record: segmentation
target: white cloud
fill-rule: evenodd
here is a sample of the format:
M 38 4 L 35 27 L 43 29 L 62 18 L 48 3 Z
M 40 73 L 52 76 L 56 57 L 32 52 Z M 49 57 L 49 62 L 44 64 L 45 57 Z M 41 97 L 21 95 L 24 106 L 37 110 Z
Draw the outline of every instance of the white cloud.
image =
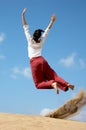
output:
M 80 69 L 85 69 L 86 67 L 86 62 L 81 58 L 79 58 L 77 53 L 72 53 L 72 54 L 68 56 L 65 58 L 60 59 L 59 62 L 61 64 L 66 67 L 70 67 L 75 66 Z
M 15 74 L 11 74 L 11 78 L 16 79 L 17 79 L 17 76 Z
M 31 76 L 31 71 L 29 67 L 28 67 L 21 69 L 17 67 L 15 67 L 12 69 L 12 73 L 11 76 L 13 79 L 17 79 L 19 75 L 20 76 L 24 76 L 26 78 L 30 78 Z
M 5 58 L 5 56 L 4 55 L 0 55 L 0 60 L 4 60 Z
M 5 37 L 5 34 L 4 33 L 0 33 L 0 43 L 4 41 Z
M 65 58 L 60 59 L 59 63 L 67 67 L 73 66 L 75 63 L 75 59 L 76 53 L 73 53 L 69 56 L 68 56 Z
M 46 108 L 44 108 L 40 113 L 40 115 L 44 116 L 53 110 Z
M 82 68 L 86 68 L 86 63 L 81 59 L 79 59 L 79 63 L 81 67 Z
M 24 76 L 28 78 L 32 77 L 31 76 L 31 73 L 30 68 L 26 67 L 28 68 L 24 68 L 23 73 Z

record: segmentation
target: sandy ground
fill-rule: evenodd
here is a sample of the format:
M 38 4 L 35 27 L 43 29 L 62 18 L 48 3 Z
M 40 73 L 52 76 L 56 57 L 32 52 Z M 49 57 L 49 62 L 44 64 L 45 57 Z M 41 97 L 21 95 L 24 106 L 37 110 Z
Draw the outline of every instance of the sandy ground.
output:
M 58 119 L 51 118 L 47 117 L 37 116 L 26 115 L 12 114 L 8 114 L 0 113 L 0 130 L 85 130 L 86 128 L 86 122 L 81 122 L 68 120 Z

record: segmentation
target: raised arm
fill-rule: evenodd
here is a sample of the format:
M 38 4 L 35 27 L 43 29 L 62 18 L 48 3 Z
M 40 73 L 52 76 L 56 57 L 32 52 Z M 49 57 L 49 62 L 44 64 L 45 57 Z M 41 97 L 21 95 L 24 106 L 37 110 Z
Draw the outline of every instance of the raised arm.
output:
M 56 19 L 56 16 L 54 15 L 52 15 L 51 20 L 48 26 L 49 30 L 51 28 Z
M 44 42 L 48 34 L 48 33 L 56 19 L 56 17 L 57 16 L 53 15 L 52 14 L 50 22 L 44 32 L 42 36 L 42 38 L 43 42 Z
M 27 25 L 27 23 L 24 15 L 27 10 L 25 7 L 22 12 L 22 23 L 23 25 Z
M 25 7 L 22 12 L 22 22 L 25 34 L 27 41 L 30 41 L 31 40 L 31 36 L 29 31 L 29 27 L 27 23 L 24 15 L 25 15 L 27 9 Z M 26 25 L 28 26 L 25 26 Z

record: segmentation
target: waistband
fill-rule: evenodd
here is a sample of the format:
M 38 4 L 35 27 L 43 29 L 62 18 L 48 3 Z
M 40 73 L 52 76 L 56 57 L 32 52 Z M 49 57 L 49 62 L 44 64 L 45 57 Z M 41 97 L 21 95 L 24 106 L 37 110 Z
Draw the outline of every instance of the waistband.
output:
M 40 58 L 45 59 L 41 56 L 37 56 L 39 57 L 34 57 L 30 59 L 30 63 L 31 62 L 35 60 Z

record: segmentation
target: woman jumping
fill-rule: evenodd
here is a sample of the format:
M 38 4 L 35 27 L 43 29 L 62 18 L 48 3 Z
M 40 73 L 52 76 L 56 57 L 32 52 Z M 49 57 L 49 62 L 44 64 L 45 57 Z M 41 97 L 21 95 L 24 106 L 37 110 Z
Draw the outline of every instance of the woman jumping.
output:
M 49 24 L 45 30 L 39 29 L 35 30 L 35 33 L 34 31 L 33 36 L 31 36 L 29 31 L 29 27 L 27 23 L 24 14 L 25 16 L 26 9 L 25 7 L 22 13 L 22 21 L 25 34 L 28 44 L 28 55 L 30 59 L 30 64 L 33 78 L 35 85 L 37 89 L 55 89 L 57 94 L 59 93 L 59 89 L 57 88 L 59 88 L 64 91 L 67 91 L 69 88 L 73 90 L 74 89 L 74 85 L 71 85 L 71 84 L 67 82 L 56 74 L 57 73 L 53 70 L 45 59 L 45 58 L 42 57 L 41 53 L 43 44 L 47 36 L 49 31 L 51 28 L 53 24 L 56 19 L 56 16 L 54 15 L 52 15 L 51 19 Z

